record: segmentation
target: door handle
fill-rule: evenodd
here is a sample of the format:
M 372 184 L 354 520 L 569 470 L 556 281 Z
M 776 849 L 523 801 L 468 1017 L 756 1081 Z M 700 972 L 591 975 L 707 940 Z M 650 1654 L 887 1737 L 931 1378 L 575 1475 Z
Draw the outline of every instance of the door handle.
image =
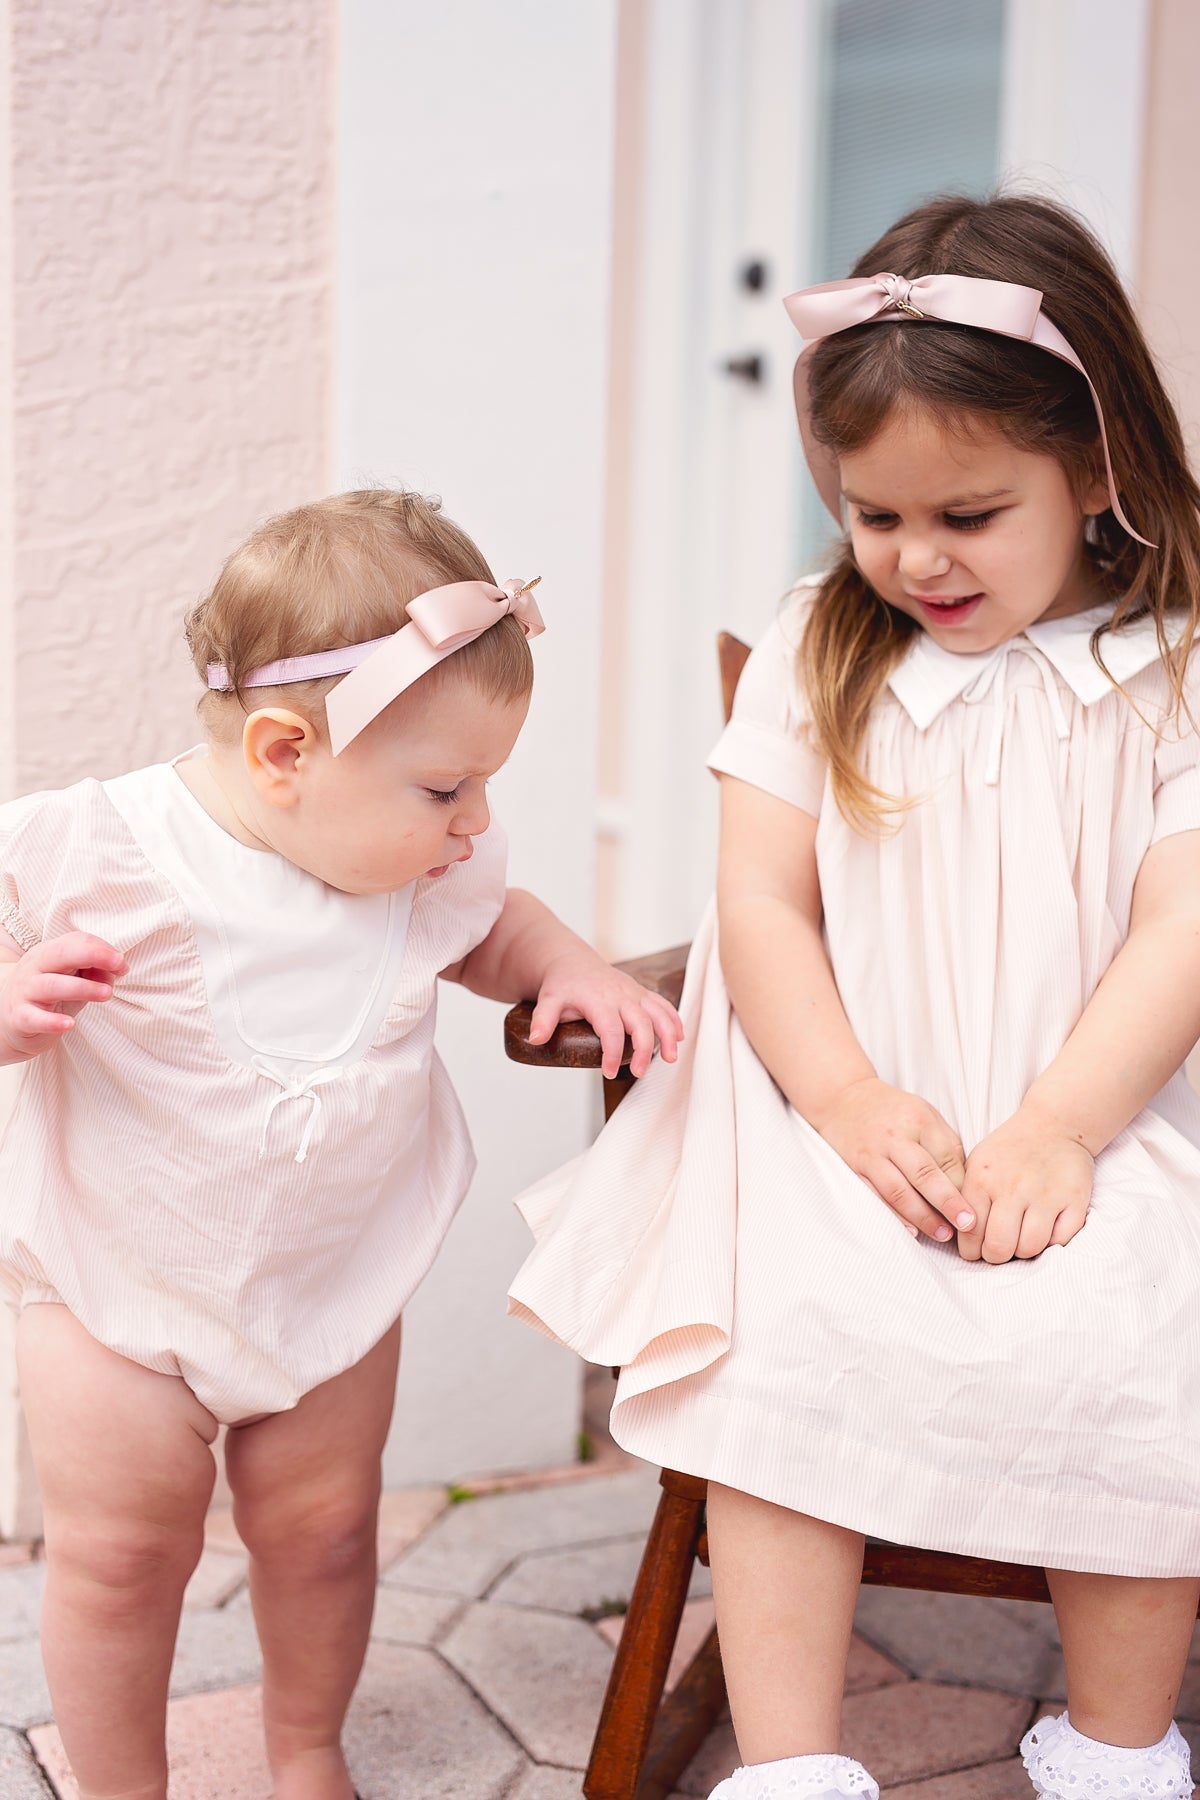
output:
M 730 356 L 722 360 L 718 365 L 720 372 L 752 385 L 761 385 L 765 378 L 765 358 L 759 350 Z

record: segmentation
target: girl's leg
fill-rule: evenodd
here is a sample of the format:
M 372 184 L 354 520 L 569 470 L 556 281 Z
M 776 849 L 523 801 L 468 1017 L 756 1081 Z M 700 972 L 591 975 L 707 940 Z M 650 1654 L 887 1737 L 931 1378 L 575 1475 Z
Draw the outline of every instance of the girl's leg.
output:
M 44 1509 L 48 1573 L 42 1619 L 43 1656 L 58 1724 L 83 1800 L 166 1800 L 165 1724 L 167 1688 L 184 1587 L 199 1557 L 216 1468 L 210 1448 L 218 1424 L 181 1379 L 155 1373 L 101 1346 L 62 1304 L 27 1306 L 19 1320 L 17 1345 L 21 1390 Z
M 861 1578 L 864 1536 L 715 1484 L 709 1484 L 707 1517 L 713 1588 L 729 1700 L 740 1753 L 747 1765 L 838 1751 L 844 1681 L 856 1599 Z
M 340 1743 L 343 1720 L 365 1656 L 374 1601 L 380 1460 L 391 1417 L 399 1350 L 399 1321 L 359 1364 L 308 1393 L 294 1409 L 228 1432 L 226 1461 L 238 1530 L 250 1554 L 250 1590 L 264 1657 L 263 1703 L 267 1748 L 277 1800 L 353 1800 Z
M 1071 1725 L 1086 1737 L 1112 1746 L 1141 1747 L 1157 1743 L 1170 1728 L 1196 1621 L 1200 1582 L 1194 1579 L 1141 1579 L 1047 1570 L 1047 1575 L 1063 1645 Z

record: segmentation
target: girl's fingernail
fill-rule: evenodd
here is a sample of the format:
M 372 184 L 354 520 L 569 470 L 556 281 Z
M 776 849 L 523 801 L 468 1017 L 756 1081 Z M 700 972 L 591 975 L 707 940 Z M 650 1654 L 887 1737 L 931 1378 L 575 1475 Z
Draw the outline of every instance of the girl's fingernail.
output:
M 950 1227 L 944 1224 L 938 1227 L 934 1234 L 936 1241 L 945 1242 L 949 1240 L 953 1234 Z
M 918 1228 L 910 1223 L 905 1222 L 905 1229 L 913 1238 L 917 1238 L 919 1234 Z
M 968 1230 L 974 1225 L 975 1221 L 974 1215 L 968 1211 L 964 1211 L 957 1216 L 956 1223 L 959 1228 L 964 1230 Z

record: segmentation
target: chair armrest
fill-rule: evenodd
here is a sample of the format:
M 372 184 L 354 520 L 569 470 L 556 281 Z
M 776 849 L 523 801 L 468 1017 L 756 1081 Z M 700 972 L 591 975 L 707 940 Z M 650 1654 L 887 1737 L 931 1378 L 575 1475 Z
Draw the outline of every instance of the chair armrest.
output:
M 570 1021 L 561 1025 L 546 1043 L 533 1045 L 528 1037 L 534 1003 L 526 1001 L 514 1006 L 504 1018 L 505 1053 L 511 1060 L 534 1066 L 580 1069 L 600 1068 L 602 1059 L 599 1039 L 586 1021 Z M 683 945 L 615 965 L 646 987 L 678 1006 L 689 945 Z M 623 1061 L 627 1062 L 632 1054 L 632 1046 L 627 1038 Z

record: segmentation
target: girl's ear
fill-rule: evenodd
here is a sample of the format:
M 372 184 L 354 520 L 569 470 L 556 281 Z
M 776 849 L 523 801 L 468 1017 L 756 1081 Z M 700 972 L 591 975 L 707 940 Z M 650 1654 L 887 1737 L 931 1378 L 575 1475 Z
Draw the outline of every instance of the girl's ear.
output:
M 1093 476 L 1083 489 L 1080 502 L 1084 516 L 1094 517 L 1108 509 L 1112 504 L 1106 477 L 1103 472 Z
M 319 747 L 320 741 L 312 723 L 293 711 L 279 708 L 262 708 L 247 716 L 243 730 L 243 757 L 250 780 L 264 801 L 278 807 L 289 808 L 298 803 L 303 772 L 307 761 Z

